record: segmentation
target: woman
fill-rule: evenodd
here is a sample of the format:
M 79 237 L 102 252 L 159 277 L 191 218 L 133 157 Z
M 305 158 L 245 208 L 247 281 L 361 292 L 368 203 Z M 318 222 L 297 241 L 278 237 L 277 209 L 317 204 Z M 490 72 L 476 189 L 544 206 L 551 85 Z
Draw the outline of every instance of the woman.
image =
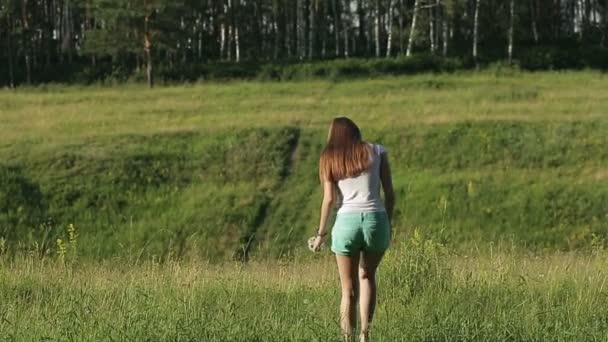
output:
M 312 247 L 318 251 L 327 233 L 326 226 L 332 204 L 336 203 L 337 215 L 332 231 L 331 249 L 336 256 L 341 285 L 340 323 L 345 340 L 351 341 L 356 323 L 356 312 L 357 296 L 359 301 L 361 322 L 360 341 L 368 341 L 369 326 L 373 317 L 376 301 L 376 270 L 390 242 L 390 223 L 392 218 L 394 203 L 394 195 L 388 159 L 385 149 L 381 146 L 362 141 L 359 128 L 349 118 L 341 117 L 333 120 L 330 129 L 327 144 L 321 155 L 319 172 L 324 191 L 319 228 Z M 380 196 L 380 185 L 384 192 L 384 203 Z

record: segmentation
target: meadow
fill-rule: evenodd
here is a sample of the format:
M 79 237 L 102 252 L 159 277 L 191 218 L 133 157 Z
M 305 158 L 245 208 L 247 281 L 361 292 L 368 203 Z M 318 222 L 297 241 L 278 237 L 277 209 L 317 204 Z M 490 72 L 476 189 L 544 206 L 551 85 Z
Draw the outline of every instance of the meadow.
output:
M 151 260 L 135 264 L 110 260 L 94 263 L 80 263 L 26 256 L 0 262 L 0 328 L 2 340 L 13 341 L 53 340 L 86 341 L 340 341 L 337 314 L 340 292 L 333 258 L 325 252 L 314 257 L 303 255 L 289 261 L 261 261 L 215 264 L 199 261 L 159 263 Z M 607 252 L 599 248 L 586 253 L 558 252 L 543 256 L 518 252 L 505 247 L 490 254 L 454 254 L 439 244 L 416 232 L 408 241 L 393 245 L 379 271 L 379 301 L 371 335 L 374 341 L 606 341 L 608 335 Z
M 312 255 L 305 250 L 305 241 L 316 229 L 321 196 L 317 172 L 318 157 L 332 116 L 346 115 L 358 122 L 366 139 L 384 144 L 389 151 L 397 197 L 393 246 L 380 272 L 382 290 L 374 334 L 380 341 L 537 341 L 608 340 L 605 281 L 608 232 L 608 98 L 605 75 L 594 71 L 526 73 L 508 69 L 475 72 L 348 80 L 317 80 L 298 82 L 213 82 L 148 89 L 142 86 L 90 87 L 51 85 L 0 92 L 0 337 L 9 340 L 176 340 L 245 341 L 332 340 L 337 334 L 338 281 L 330 253 Z

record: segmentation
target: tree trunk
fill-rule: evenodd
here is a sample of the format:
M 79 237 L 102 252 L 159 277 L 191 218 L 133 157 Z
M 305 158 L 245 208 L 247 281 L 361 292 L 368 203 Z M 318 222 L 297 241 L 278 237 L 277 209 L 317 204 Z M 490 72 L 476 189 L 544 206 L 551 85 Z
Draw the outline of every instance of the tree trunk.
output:
M 150 15 L 146 14 L 144 21 L 144 51 L 146 59 L 146 73 L 148 86 L 152 89 L 154 85 L 153 70 L 152 52 L 151 54 L 152 47 L 152 43 L 150 33 Z
M 320 6 L 319 13 L 320 21 L 318 25 L 320 27 L 321 43 L 321 57 L 324 59 L 326 56 L 327 40 L 327 36 L 328 26 L 326 21 L 327 19 L 327 1 L 321 1 Z
M 601 16 L 603 23 L 603 36 L 601 44 L 604 47 L 608 47 L 608 3 L 607 1 L 604 5 L 604 11 L 602 16 Z
M 512 60 L 513 55 L 513 51 L 514 29 L 514 0 L 510 0 L 510 20 L 509 29 L 508 36 L 509 34 L 508 41 L 508 63 L 512 65 L 513 58 Z
M 591 7 L 589 3 L 589 0 L 581 0 L 583 5 L 582 12 L 583 16 L 582 25 L 582 30 L 585 31 L 590 27 L 591 13 Z
M 239 29 L 237 25 L 235 28 L 235 46 L 236 62 L 239 63 L 240 61 L 241 52 L 240 49 L 240 42 Z
M 231 23 L 229 23 L 228 26 L 228 34 L 227 53 L 227 59 L 228 61 L 232 61 L 232 48 L 234 40 L 234 34 L 233 27 Z
M 411 25 L 410 29 L 408 45 L 406 53 L 406 55 L 408 58 L 411 54 L 413 44 L 415 36 L 416 24 L 420 0 L 415 0 L 414 9 Z
M 393 1 L 389 0 L 387 13 L 388 17 L 387 22 L 387 31 L 388 33 L 387 40 L 386 57 L 390 57 L 392 53 L 392 46 L 393 26 L 392 28 L 393 20 Z
M 309 59 L 315 58 L 315 52 L 316 30 L 316 8 L 315 4 L 317 0 L 310 0 L 309 7 L 309 26 L 308 49 L 308 55 Z
M 430 51 L 432 54 L 436 51 L 435 30 L 434 8 L 434 3 L 433 5 L 429 5 L 429 33 Z
M 91 0 L 87 0 L 86 4 L 85 15 L 85 32 L 94 28 L 93 25 L 93 20 L 92 13 L 91 7 L 92 9 L 92 2 Z M 91 62 L 92 66 L 96 66 L 96 59 L 95 54 L 91 54 Z M 86 41 L 86 37 L 85 35 L 85 39 Z
M 232 6 L 232 19 L 234 30 L 235 56 L 236 62 L 239 63 L 241 54 L 240 48 L 239 23 L 239 4 L 240 0 L 236 0 L 236 4 Z
M 71 65 L 73 62 L 73 55 L 74 51 L 73 50 L 74 30 L 72 8 L 69 4 L 68 0 L 65 1 L 66 11 L 66 18 L 67 16 L 66 25 L 67 33 L 65 37 L 67 39 L 65 40 L 68 54 L 68 63 Z
M 9 88 L 15 88 L 14 75 L 14 70 L 12 40 L 12 31 L 13 33 L 12 24 L 12 19 L 10 13 L 7 16 L 7 50 L 8 60 L 9 82 Z
M 362 0 L 357 0 L 357 11 L 359 28 L 358 37 L 357 36 L 358 42 L 358 47 L 356 47 L 362 51 L 360 52 L 364 52 L 364 48 L 366 44 L 365 34 L 366 36 L 365 29 L 366 24 L 365 21 L 365 13 L 363 9 Z M 357 51 L 354 52 L 357 53 Z
M 404 53 L 404 46 L 405 48 L 404 39 L 404 11 L 403 0 L 399 0 L 399 19 L 398 17 L 399 23 L 399 48 L 400 50 L 399 55 L 403 55 Z
M 23 41 L 24 57 L 26 69 L 26 84 L 32 84 L 31 74 L 32 76 L 31 67 L 31 38 L 29 22 L 28 0 L 23 0 L 22 7 L 22 14 L 23 36 Z
M 254 9 L 253 17 L 255 37 L 255 42 L 256 56 L 261 59 L 262 54 L 265 50 L 265 41 L 263 38 L 261 30 L 262 28 L 261 21 L 264 20 L 263 15 L 261 15 L 258 1 L 253 1 L 253 11 Z
M 199 62 L 202 61 L 203 38 L 204 26 L 204 18 L 203 14 L 199 12 L 198 14 L 198 18 L 199 24 L 197 28 L 197 59 Z
M 366 50 L 366 56 L 373 56 L 374 52 L 374 24 L 373 10 L 371 7 L 369 14 L 368 12 L 369 18 L 367 22 L 366 33 L 366 43 L 367 41 Z
M 233 26 L 234 22 L 232 3 L 233 0 L 228 0 L 227 11 L 228 32 L 227 53 L 227 59 L 228 61 L 232 61 L 232 53 L 234 41 L 234 30 Z
M 340 51 L 340 31 L 341 27 L 340 22 L 340 18 L 341 14 L 340 9 L 340 1 L 342 0 L 332 0 L 332 4 L 334 16 L 334 25 L 333 30 L 334 28 L 335 44 L 335 56 L 340 56 L 341 52 Z
M 447 57 L 448 47 L 448 21 L 447 19 L 448 15 L 446 10 L 444 6 L 443 8 L 442 13 L 442 42 L 443 46 L 442 49 L 442 53 L 443 57 Z
M 221 20 L 220 27 L 220 54 L 219 58 L 220 60 L 224 60 L 225 53 L 226 47 L 226 8 L 224 4 L 223 3 L 220 7 L 221 9 L 221 13 L 219 14 L 221 17 L 220 22 Z
M 292 23 L 296 21 L 295 20 L 291 20 L 291 16 L 289 15 L 291 12 L 291 6 L 285 6 L 284 10 L 285 24 L 285 48 L 287 53 L 287 57 L 288 59 L 292 57 L 292 49 L 291 51 L 292 43 Z
M 297 32 L 296 33 L 297 37 L 296 39 L 297 51 L 297 55 L 299 59 L 303 59 L 304 43 L 304 15 L 303 10 L 304 0 L 296 0 L 297 13 L 296 24 L 296 28 Z
M 575 17 L 575 21 L 578 21 L 578 25 L 579 41 L 582 41 L 584 33 L 585 27 L 585 20 L 584 7 L 583 0 L 576 0 L 576 6 Z
M 278 1 L 273 1 L 272 12 L 272 26 L 274 37 L 274 41 L 273 56 L 274 60 L 278 60 L 279 58 L 281 44 L 280 25 L 280 13 L 281 13 Z
M 351 25 L 350 27 L 351 19 L 351 14 L 352 16 L 350 5 L 350 0 L 346 0 L 346 6 L 344 7 L 346 15 L 346 22 L 342 25 L 340 26 L 343 26 L 344 36 L 344 45 L 343 49 L 345 58 L 348 58 L 350 54 L 350 33 Z M 340 1 L 342 0 L 337 0 Z
M 375 25 L 374 29 L 375 43 L 375 55 L 376 57 L 380 57 L 381 50 L 380 47 L 381 42 L 380 41 L 380 15 L 381 17 L 380 10 L 380 0 L 376 0 L 375 3 Z
M 554 0 L 553 5 L 554 13 L 552 17 L 553 19 L 553 28 L 552 26 L 553 39 L 554 41 L 559 39 L 559 36 L 561 24 L 561 0 Z
M 536 0 L 534 0 L 530 2 L 530 12 L 532 28 L 533 38 L 535 43 L 537 44 L 539 40 L 539 37 L 537 27 L 537 14 L 538 12 L 536 8 Z
M 474 22 L 473 43 L 473 58 L 477 66 L 478 50 L 478 28 L 479 8 L 479 4 L 480 0 L 475 0 L 475 7 Z
M 44 47 L 45 63 L 46 67 L 50 67 L 51 63 L 52 55 L 52 51 L 51 47 L 52 43 L 52 36 L 51 34 L 52 30 L 51 28 L 52 26 L 50 18 L 49 0 L 43 0 L 44 14 L 44 20 L 45 30 L 42 31 L 42 36 Z M 87 29 L 88 19 L 88 6 L 85 13 L 85 19 L 84 26 L 83 35 L 85 30 Z

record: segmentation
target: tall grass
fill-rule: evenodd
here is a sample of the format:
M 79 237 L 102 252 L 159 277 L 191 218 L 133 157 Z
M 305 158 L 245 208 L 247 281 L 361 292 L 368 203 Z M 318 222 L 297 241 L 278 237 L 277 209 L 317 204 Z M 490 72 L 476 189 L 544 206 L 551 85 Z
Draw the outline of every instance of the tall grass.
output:
M 0 331 L 8 340 L 25 341 L 46 339 L 71 340 L 169 340 L 249 341 L 338 341 L 337 309 L 339 302 L 339 283 L 333 259 L 326 252 L 313 257 L 300 250 L 297 258 L 288 263 L 260 261 L 214 265 L 194 260 L 189 262 L 169 261 L 159 263 L 152 260 L 129 263 L 106 262 L 65 264 L 55 257 L 42 259 L 34 257 L 0 258 Z M 600 248 L 585 252 L 536 255 L 499 246 L 490 254 L 459 255 L 417 232 L 409 241 L 393 245 L 379 271 L 379 302 L 371 336 L 378 341 L 573 341 L 604 340 L 608 333 L 606 285 L 606 252 Z
M 606 76 L 594 72 L 530 74 L 496 69 L 492 72 L 383 78 L 370 80 L 294 82 L 290 83 L 228 82 L 149 89 L 133 85 L 119 88 L 51 86 L 0 92 L 0 338 L 8 340 L 75 340 L 338 341 L 339 285 L 334 263 L 328 252 L 311 255 L 302 246 L 318 222 L 320 194 L 316 170 L 329 119 L 336 115 L 349 115 L 361 125 L 365 139 L 384 144 L 389 150 L 397 195 L 393 244 L 379 270 L 379 303 L 371 337 L 379 341 L 605 341 L 608 334 L 606 240 L 608 189 L 608 95 L 603 89 Z

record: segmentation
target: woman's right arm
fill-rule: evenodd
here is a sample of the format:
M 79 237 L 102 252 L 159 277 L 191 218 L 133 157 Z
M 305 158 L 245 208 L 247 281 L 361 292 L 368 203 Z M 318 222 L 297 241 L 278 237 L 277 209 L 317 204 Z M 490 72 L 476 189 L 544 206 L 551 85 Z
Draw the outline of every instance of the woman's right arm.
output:
M 391 172 L 387 153 L 381 153 L 380 172 L 380 178 L 382 185 L 384 193 L 385 206 L 389 220 L 392 222 L 394 207 L 395 198 L 392 181 L 392 176 Z

